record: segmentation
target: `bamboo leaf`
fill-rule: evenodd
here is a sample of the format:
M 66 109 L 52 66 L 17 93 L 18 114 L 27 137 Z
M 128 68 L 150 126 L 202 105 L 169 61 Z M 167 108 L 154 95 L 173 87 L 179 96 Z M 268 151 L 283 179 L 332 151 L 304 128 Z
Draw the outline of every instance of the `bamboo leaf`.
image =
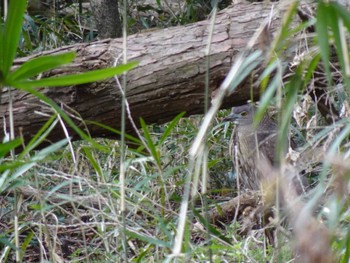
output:
M 184 116 L 185 112 L 181 112 L 183 113 L 178 114 L 168 125 L 166 129 L 163 133 L 158 143 L 158 145 L 161 145 L 165 140 L 182 117 Z
M 69 52 L 64 54 L 45 56 L 39 57 L 32 60 L 26 62 L 17 69 L 17 70 L 10 74 L 9 78 L 13 81 L 17 81 L 30 78 L 35 76 L 41 73 L 58 67 L 68 63 L 72 62 L 75 57 L 75 52 Z
M 124 65 L 119 65 L 115 67 L 111 68 L 101 69 L 83 73 L 79 74 L 61 76 L 57 77 L 48 78 L 37 80 L 29 80 L 11 83 L 11 87 L 12 86 L 23 89 L 26 88 L 49 87 L 66 86 L 83 84 L 97 81 L 112 77 L 123 73 L 135 67 L 139 62 L 131 62 Z
M 160 158 L 155 145 L 150 135 L 149 131 L 145 122 L 142 118 L 140 118 L 140 122 L 142 129 L 143 130 L 147 145 L 148 149 L 150 150 L 152 155 L 156 162 L 159 167 L 161 163 L 160 161 Z
M 2 39 L 3 45 L 3 51 L 1 59 L 2 63 L 2 73 L 5 77 L 8 74 L 9 70 L 13 63 L 13 61 L 16 55 L 20 34 L 22 27 L 22 23 L 24 18 L 24 14 L 26 7 L 26 0 L 17 0 L 15 1 L 10 1 L 9 6 L 7 18 L 5 22 L 4 30 Z
M 329 62 L 330 52 L 329 48 L 328 35 L 328 22 L 327 24 L 328 10 L 326 4 L 321 1 L 320 1 L 318 5 L 318 7 L 316 15 L 317 20 L 316 25 L 316 29 L 318 44 L 320 47 L 320 52 L 323 63 L 326 73 L 328 84 L 331 85 L 332 81 L 331 72 Z
M 19 155 L 18 159 L 21 160 L 27 154 L 32 150 L 42 143 L 52 130 L 53 130 L 57 123 L 58 122 L 56 113 L 54 115 L 50 117 L 50 118 L 40 129 L 31 139 L 23 150 Z
M 21 145 L 22 141 L 20 138 L 19 138 L 3 143 L 0 144 L 0 158 L 4 157 L 7 154 L 12 150 Z

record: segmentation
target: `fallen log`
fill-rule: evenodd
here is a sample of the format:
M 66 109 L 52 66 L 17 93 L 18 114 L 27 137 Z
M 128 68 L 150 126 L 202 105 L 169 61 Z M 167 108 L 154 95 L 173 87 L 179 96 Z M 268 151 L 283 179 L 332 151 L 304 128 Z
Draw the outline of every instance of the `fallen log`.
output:
M 202 21 L 197 23 L 154 31 L 148 31 L 129 36 L 127 40 L 128 61 L 139 61 L 139 66 L 127 73 L 127 90 L 126 95 L 132 116 L 138 126 L 140 116 L 148 123 L 165 123 L 181 112 L 185 111 L 187 116 L 204 113 L 205 89 L 206 57 L 205 51 L 208 45 L 210 21 Z M 273 4 L 275 12 L 269 30 L 273 33 L 279 29 L 285 8 L 285 1 L 273 3 L 250 3 L 242 2 L 220 11 L 216 17 L 211 44 L 209 69 L 210 75 L 209 92 L 215 91 L 225 77 L 237 54 L 246 48 L 248 42 L 260 26 L 270 18 Z M 121 94 L 116 79 L 112 78 L 104 81 L 81 85 L 67 87 L 47 88 L 43 87 L 40 91 L 74 115 L 78 113 L 79 119 L 95 121 L 120 130 L 121 103 Z M 122 39 L 105 39 L 105 40 L 68 46 L 15 60 L 15 67 L 35 57 L 43 55 L 57 54 L 70 51 L 75 51 L 77 55 L 73 63 L 64 67 L 46 72 L 42 77 L 47 77 L 84 72 L 95 69 L 110 67 L 121 62 L 122 46 Z M 47 114 L 52 115 L 52 110 L 32 95 L 15 89 L 12 93 L 15 132 L 17 137 L 20 133 L 27 142 L 42 126 L 48 118 Z M 253 96 L 259 97 L 259 88 L 251 85 L 251 81 L 243 82 L 221 107 L 226 108 L 244 103 Z M 2 136 L 9 128 L 9 94 L 7 89 L 2 89 L 0 113 L 3 119 L 1 123 Z M 88 125 L 89 133 L 92 137 L 116 138 L 116 134 L 96 125 Z M 62 127 L 56 127 L 48 137 L 48 141 L 56 141 L 65 137 Z M 132 133 L 133 128 L 129 120 L 126 125 L 126 133 Z M 70 129 L 70 134 L 74 139 L 78 139 Z

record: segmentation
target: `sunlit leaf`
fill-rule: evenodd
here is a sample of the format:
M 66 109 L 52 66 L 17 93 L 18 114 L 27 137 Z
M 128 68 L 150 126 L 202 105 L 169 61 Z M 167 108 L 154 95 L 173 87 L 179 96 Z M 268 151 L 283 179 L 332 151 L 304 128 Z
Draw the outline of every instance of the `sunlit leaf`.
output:
M 9 7 L 4 29 L 2 42 L 3 44 L 3 53 L 0 55 L 4 56 L 0 58 L 1 61 L 3 61 L 2 70 L 3 75 L 6 76 L 9 70 L 12 65 L 14 58 L 15 58 L 20 36 L 20 31 L 21 33 L 23 19 L 27 1 L 25 0 L 18 0 L 9 2 Z
M 49 87 L 66 86 L 83 84 L 97 81 L 112 77 L 123 73 L 135 67 L 139 62 L 131 62 L 124 65 L 119 65 L 115 67 L 111 68 L 101 69 L 78 74 L 61 76 L 58 77 L 46 78 L 38 80 L 30 80 L 11 83 L 15 87 L 25 89 L 29 87 L 31 88 L 44 87 Z
M 42 56 L 31 60 L 26 62 L 17 69 L 12 73 L 10 74 L 9 78 L 12 81 L 16 81 L 30 78 L 35 76 L 41 73 L 58 67 L 65 64 L 72 62 L 75 57 L 75 52 L 69 52 L 63 54 L 46 56 Z

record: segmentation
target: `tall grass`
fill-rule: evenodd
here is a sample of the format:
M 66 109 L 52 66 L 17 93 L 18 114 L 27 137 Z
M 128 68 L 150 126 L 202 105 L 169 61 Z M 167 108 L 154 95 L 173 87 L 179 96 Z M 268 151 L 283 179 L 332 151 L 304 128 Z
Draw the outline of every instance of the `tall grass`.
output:
M 125 137 L 134 141 L 133 146 L 127 146 L 124 142 L 90 138 L 74 124 L 58 106 L 34 88 L 44 86 L 70 85 L 86 81 L 92 81 L 124 73 L 135 65 L 129 64 L 88 74 L 51 79 L 29 80 L 44 69 L 57 67 L 72 61 L 75 54 L 66 54 L 53 57 L 41 57 L 13 71 L 11 66 L 16 55 L 22 24 L 25 1 L 19 1 L 16 12 L 10 5 L 8 17 L 1 29 L 1 88 L 19 88 L 36 96 L 51 106 L 55 113 L 19 154 L 13 150 L 24 143 L 12 130 L 0 146 L 0 249 L 0 261 L 105 262 L 125 261 L 136 262 L 256 262 L 271 261 L 288 262 L 297 257 L 298 262 L 348 262 L 350 258 L 350 244 L 348 191 L 350 168 L 348 164 L 349 152 L 349 51 L 350 13 L 335 2 L 318 2 L 315 16 L 306 21 L 296 23 L 300 2 L 294 1 L 285 14 L 283 25 L 266 52 L 253 49 L 265 25 L 261 27 L 247 48 L 237 58 L 206 115 L 184 118 L 182 113 L 165 125 L 149 125 L 142 120 L 138 138 Z M 231 92 L 262 63 L 264 67 L 256 81 L 261 90 L 260 106 L 256 118 L 257 122 L 269 107 L 276 109 L 275 119 L 280 124 L 278 156 L 289 147 L 282 143 L 291 135 L 298 143 L 297 151 L 301 158 L 292 158 L 295 165 L 290 169 L 305 174 L 313 185 L 306 195 L 301 197 L 287 191 L 275 192 L 285 197 L 286 202 L 279 204 L 277 216 L 271 223 L 278 233 L 275 244 L 266 245 L 265 228 L 270 227 L 254 221 L 258 215 L 245 210 L 240 214 L 230 216 L 235 219 L 217 226 L 209 224 L 204 214 L 214 208 L 220 210 L 223 203 L 237 196 L 228 148 L 232 127 L 221 122 L 227 111 L 219 111 L 224 94 Z M 39 151 L 32 151 L 62 119 L 80 134 L 82 140 L 67 146 L 68 138 Z M 314 96 L 315 89 L 321 87 L 323 94 L 339 113 L 330 111 L 334 121 L 330 122 L 317 111 L 322 98 Z M 277 177 L 287 172 L 289 168 L 286 163 L 278 170 L 268 170 Z M 289 231 L 284 216 L 294 219 L 290 226 L 295 230 Z M 243 233 L 249 219 L 254 226 Z M 125 97 L 125 118 L 128 118 L 127 97 Z M 190 1 L 193 7 L 198 1 Z

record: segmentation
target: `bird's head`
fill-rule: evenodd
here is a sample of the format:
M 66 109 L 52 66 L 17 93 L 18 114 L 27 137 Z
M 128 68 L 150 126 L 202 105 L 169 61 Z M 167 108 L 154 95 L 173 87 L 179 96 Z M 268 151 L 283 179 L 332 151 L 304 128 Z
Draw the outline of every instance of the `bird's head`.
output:
M 252 125 L 254 120 L 254 115 L 256 112 L 256 106 L 251 104 L 248 104 L 240 106 L 236 107 L 233 107 L 232 110 L 231 114 L 224 118 L 224 121 L 228 121 L 233 122 L 236 124 L 243 125 Z

